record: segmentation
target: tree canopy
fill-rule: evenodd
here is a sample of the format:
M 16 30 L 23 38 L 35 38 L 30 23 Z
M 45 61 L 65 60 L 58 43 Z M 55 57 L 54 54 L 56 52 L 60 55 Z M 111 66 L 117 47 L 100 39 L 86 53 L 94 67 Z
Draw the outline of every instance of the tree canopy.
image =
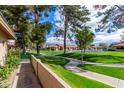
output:
M 13 5 L 15 6 L 0 6 L 0 10 L 5 17 L 8 22 L 14 31 L 16 33 L 18 46 L 23 49 L 23 53 L 27 52 L 26 51 L 26 46 L 31 45 L 32 38 L 34 38 L 33 36 L 34 36 L 38 35 L 37 42 L 35 38 L 34 40 L 36 42 L 32 42 L 32 43 L 39 42 L 43 43 L 45 39 L 44 38 L 46 37 L 42 35 L 47 35 L 43 33 L 47 33 L 42 31 L 46 31 L 47 28 L 48 29 L 49 29 L 51 25 L 49 24 L 51 23 L 43 23 L 43 25 L 39 25 L 41 24 L 42 17 L 43 15 L 48 16 L 48 11 L 52 11 L 53 7 L 52 6 L 48 6 L 42 5 L 43 6 L 38 5 L 30 6 L 27 5 L 23 6 L 17 6 Z M 40 36 L 43 40 L 41 42 Z M 41 43 L 37 43 L 35 44 L 40 44 Z M 36 49 L 39 50 L 39 49 L 40 48 Z M 45 30 L 44 28 L 46 28 Z M 32 32 L 33 30 L 33 34 Z M 36 45 L 38 46 L 40 45 Z
M 98 13 L 97 11 L 97 16 L 100 17 L 102 17 L 100 21 L 98 23 L 98 29 L 97 27 L 96 31 L 105 31 L 110 33 L 111 32 L 118 31 L 116 30 L 124 27 L 124 6 L 122 5 L 106 6 L 108 5 L 95 5 L 94 7 L 96 10 L 99 9 Z
M 64 24 L 63 27 L 59 27 L 59 30 L 57 31 L 57 35 L 62 35 L 64 38 L 64 43 L 63 41 L 64 45 L 64 53 L 66 53 L 66 40 L 67 38 L 71 40 L 71 39 L 75 34 L 75 32 L 76 28 L 84 26 L 83 25 L 83 24 L 90 20 L 88 16 L 90 14 L 88 10 L 85 6 L 75 5 L 59 5 L 61 6 L 57 6 L 57 8 L 62 17 L 61 17 Z M 71 31 L 71 35 L 70 33 Z
M 85 49 L 93 42 L 94 38 L 95 35 L 90 31 L 90 27 L 86 26 L 81 29 L 78 29 L 75 36 L 76 42 L 76 43 L 81 50 L 83 49 L 85 53 Z

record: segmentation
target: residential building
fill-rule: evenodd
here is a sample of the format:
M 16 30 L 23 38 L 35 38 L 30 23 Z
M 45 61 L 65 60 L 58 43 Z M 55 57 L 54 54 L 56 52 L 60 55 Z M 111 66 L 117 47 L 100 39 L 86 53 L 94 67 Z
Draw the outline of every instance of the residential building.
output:
M 110 47 L 116 50 L 124 50 L 124 41 L 121 42 L 112 44 L 111 43 Z
M 8 40 L 12 39 L 16 39 L 16 38 L 10 27 L 7 22 L 4 18 L 2 14 L 0 14 L 0 66 L 4 66 L 5 64 L 5 62 L 7 54 L 8 48 L 7 43 L 8 45 Z
M 47 44 L 46 47 L 46 49 L 53 50 L 64 50 L 64 45 L 62 44 Z M 75 45 L 67 45 L 66 48 L 68 50 L 77 50 L 79 48 Z

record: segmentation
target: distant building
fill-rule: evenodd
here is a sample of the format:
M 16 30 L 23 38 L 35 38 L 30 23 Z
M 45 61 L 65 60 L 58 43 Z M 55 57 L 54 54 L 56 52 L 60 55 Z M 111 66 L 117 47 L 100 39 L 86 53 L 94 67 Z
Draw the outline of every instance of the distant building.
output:
M 122 35 L 120 35 L 121 37 L 121 41 L 116 43 L 111 44 L 110 47 L 115 50 L 121 50 L 119 51 L 124 50 L 124 30 Z
M 93 44 L 89 46 L 89 49 L 95 49 L 99 48 L 95 45 Z
M 63 50 L 64 49 L 64 45 L 62 44 L 47 44 L 46 47 L 46 49 L 53 50 Z M 77 50 L 79 48 L 75 45 L 67 45 L 66 48 L 68 50 Z
M 13 39 L 15 39 L 16 38 L 14 34 L 10 28 L 6 21 L 2 15 L 1 13 L 0 15 L 0 66 L 4 66 L 5 65 L 6 55 L 7 57 L 8 45 L 7 47 L 8 43 L 7 45 L 8 41 L 8 40 Z
M 116 50 L 124 50 L 124 41 L 121 42 L 112 44 L 111 43 L 110 47 Z
M 62 44 L 46 44 L 45 49 L 52 50 L 64 50 L 64 45 Z M 79 50 L 78 46 L 74 44 L 72 45 L 66 45 L 66 49 L 71 51 L 72 50 Z M 86 49 L 89 50 L 95 50 L 100 49 L 100 48 L 93 44 L 91 45 Z

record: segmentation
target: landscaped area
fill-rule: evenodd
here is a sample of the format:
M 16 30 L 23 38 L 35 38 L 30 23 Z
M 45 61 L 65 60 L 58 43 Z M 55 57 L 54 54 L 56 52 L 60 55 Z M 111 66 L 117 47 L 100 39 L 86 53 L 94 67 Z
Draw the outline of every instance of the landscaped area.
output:
M 110 51 L 103 52 L 105 51 L 101 52 L 88 52 L 84 54 L 83 55 L 83 59 L 86 61 L 93 62 L 104 63 L 108 64 L 113 63 L 124 63 L 124 52 L 120 52 Z M 81 60 L 81 56 L 82 57 L 80 52 L 71 52 L 73 53 L 62 54 L 61 56 L 72 58 L 76 59 Z
M 10 74 L 14 74 L 12 72 L 16 69 L 17 69 L 20 63 L 20 53 L 18 49 L 10 49 L 7 56 L 6 62 L 6 66 L 2 67 L 0 67 L 0 89 L 2 87 L 3 88 L 11 86 L 10 85 L 10 81 L 6 79 L 12 78 L 10 76 Z
M 56 51 L 48 50 L 41 50 L 40 52 L 41 54 L 54 55 L 58 55 L 63 54 L 63 51 L 61 50 Z
M 124 63 L 124 52 L 110 51 L 104 51 L 102 52 L 87 52 L 83 54 L 83 59 L 86 61 L 94 62 L 101 63 L 108 63 L 106 64 L 113 63 Z M 42 50 L 41 53 L 51 55 L 57 55 L 67 57 L 76 59 L 81 60 L 81 56 L 82 57 L 80 52 L 72 52 L 64 54 L 63 55 L 63 51 L 54 51 Z
M 89 79 L 85 77 L 80 76 L 69 71 L 64 68 L 64 65 L 68 63 L 70 61 L 60 58 L 45 57 L 41 57 L 40 59 L 41 59 L 43 63 L 51 69 L 59 76 L 67 83 L 72 87 L 79 88 L 79 87 L 86 88 L 101 88 L 99 87 L 104 88 L 106 87 L 107 88 L 112 86 L 107 85 L 97 81 Z
M 85 6 L 81 5 L 66 5 L 52 5 L 48 6 L 36 5 L 30 6 L 24 5 L 26 6 L 1 6 L 0 9 L 0 87 L 7 87 L 9 86 L 18 88 L 33 87 L 39 88 L 43 87 L 52 88 L 61 88 L 59 87 L 65 88 L 69 85 L 70 87 L 79 88 L 101 88 L 124 87 L 124 35 L 122 15 L 124 14 L 121 10 L 124 8 L 124 6 L 114 5 L 110 6 L 104 5 Z M 9 85 L 5 83 L 5 86 L 4 86 L 3 81 L 9 80 L 9 79 L 15 70 L 15 73 L 11 81 L 11 84 Z M 116 37 L 114 36 L 118 34 L 117 39 L 111 37 Z M 66 82 L 65 83 L 61 82 L 62 80 Z M 106 11 L 102 11 L 103 8 Z M 48 69 L 50 67 L 51 71 Z
M 53 56 L 58 55 L 64 54 L 63 53 L 63 51 L 62 50 L 54 51 L 50 50 L 52 51 L 46 50 L 40 50 L 40 55 L 55 55 Z M 32 51 L 27 51 L 25 54 L 21 53 L 21 58 L 30 58 L 31 53 L 33 55 L 37 55 L 37 54 L 36 50 L 30 50 Z
M 110 64 L 121 63 L 119 64 L 124 63 L 124 52 L 110 51 L 104 51 L 102 52 L 88 52 L 82 55 L 85 55 L 83 56 L 85 61 L 100 63 Z M 77 66 L 81 68 L 82 68 L 82 69 L 94 72 L 105 75 L 113 77 L 124 80 L 124 67 L 114 67 L 100 66 L 88 64 L 82 65 L 84 64 L 80 64 L 80 65 Z M 79 52 L 73 52 L 65 54 L 61 54 L 61 51 L 59 56 L 69 57 L 70 58 L 81 60 L 81 53 Z M 57 74 L 57 72 L 61 73 L 60 72 L 58 69 L 56 72 L 55 68 L 53 69 L 52 67 L 53 71 L 54 69 Z M 53 52 L 50 54 L 54 54 L 54 52 L 50 51 Z M 48 54 L 49 54 L 49 52 L 45 52 Z M 61 75 L 62 74 L 58 75 L 61 76 Z M 68 72 L 71 73 L 73 72 Z M 58 50 L 57 52 L 59 52 Z
M 107 75 L 113 77 L 117 78 L 122 79 L 124 80 L 124 67 L 108 67 L 102 66 L 90 65 L 88 64 L 84 65 L 81 64 L 77 66 L 85 70 L 87 70 L 101 74 Z

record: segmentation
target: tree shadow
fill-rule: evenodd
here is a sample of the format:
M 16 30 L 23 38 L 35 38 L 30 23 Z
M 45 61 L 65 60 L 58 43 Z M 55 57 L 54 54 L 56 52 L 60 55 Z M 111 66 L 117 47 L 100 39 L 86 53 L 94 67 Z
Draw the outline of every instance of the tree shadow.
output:
M 45 57 L 39 57 L 40 60 L 41 58 L 41 62 L 48 64 L 52 66 L 52 64 L 55 65 L 59 65 L 63 67 L 70 61 L 63 58 L 48 57 L 44 56 Z

